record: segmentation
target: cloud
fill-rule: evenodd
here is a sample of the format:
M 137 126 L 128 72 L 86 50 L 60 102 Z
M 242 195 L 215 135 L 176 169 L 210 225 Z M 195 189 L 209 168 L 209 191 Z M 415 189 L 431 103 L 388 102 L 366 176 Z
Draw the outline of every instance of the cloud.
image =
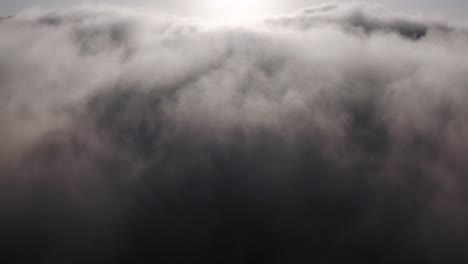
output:
M 209 20 L 179 17 L 107 6 L 85 6 L 57 11 L 28 11 L 0 23 L 0 54 L 0 142 L 1 200 L 0 244 L 5 261 L 58 263 L 107 262 L 133 263 L 145 260 L 174 263 L 192 261 L 245 263 L 262 262 L 300 263 L 305 262 L 340 263 L 351 258 L 357 262 L 388 263 L 412 261 L 426 263 L 462 261 L 468 258 L 462 249 L 467 245 L 466 170 L 465 157 L 468 151 L 467 124 L 468 36 L 466 29 L 448 22 L 394 13 L 372 4 L 354 3 L 324 5 L 239 26 L 216 24 Z
M 365 33 L 373 33 L 377 32 L 386 33 L 397 33 L 404 37 L 411 39 L 418 39 L 424 37 L 429 30 L 448 31 L 455 29 L 446 22 L 440 19 L 431 19 L 423 17 L 417 17 L 404 14 L 399 14 L 386 9 L 382 6 L 376 3 L 356 2 L 351 2 L 345 3 L 328 3 L 310 8 L 306 8 L 294 14 L 280 16 L 276 18 L 270 18 L 267 22 L 273 25 L 282 26 L 293 27 L 304 30 L 312 29 L 329 24 L 332 24 L 349 30 L 358 31 Z

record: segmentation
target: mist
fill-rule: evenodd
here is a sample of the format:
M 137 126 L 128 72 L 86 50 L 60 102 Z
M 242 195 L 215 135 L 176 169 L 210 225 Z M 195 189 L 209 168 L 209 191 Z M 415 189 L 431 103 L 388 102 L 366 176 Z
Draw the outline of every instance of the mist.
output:
M 265 17 L 239 24 L 228 24 L 204 18 L 184 17 L 107 5 L 87 5 L 58 10 L 28 10 L 0 22 L 0 147 L 0 259 L 2 263 L 321 263 L 463 263 L 468 262 L 468 216 L 467 197 L 468 113 L 468 29 L 450 21 L 394 12 L 374 3 L 327 3 L 288 14 Z

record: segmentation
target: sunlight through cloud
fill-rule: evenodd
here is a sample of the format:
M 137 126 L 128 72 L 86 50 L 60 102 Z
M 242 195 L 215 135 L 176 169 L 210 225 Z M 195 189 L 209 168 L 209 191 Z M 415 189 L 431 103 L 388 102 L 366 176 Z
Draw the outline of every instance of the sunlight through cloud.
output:
M 277 9 L 277 4 L 275 4 L 275 1 L 261 0 L 256 1 L 248 0 L 203 0 L 200 6 L 207 15 L 214 17 L 220 17 L 230 19 L 236 19 L 244 17 L 250 17 L 254 16 L 263 15 L 273 12 Z

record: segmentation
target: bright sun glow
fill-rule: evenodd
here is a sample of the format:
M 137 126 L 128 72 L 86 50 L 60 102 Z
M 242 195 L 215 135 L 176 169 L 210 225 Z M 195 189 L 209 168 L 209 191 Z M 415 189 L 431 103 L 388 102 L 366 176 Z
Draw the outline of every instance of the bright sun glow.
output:
M 252 16 L 261 15 L 266 14 L 273 11 L 274 7 L 271 0 L 223 0 L 203 0 L 203 8 L 209 15 L 217 17 L 232 18 L 236 18 Z

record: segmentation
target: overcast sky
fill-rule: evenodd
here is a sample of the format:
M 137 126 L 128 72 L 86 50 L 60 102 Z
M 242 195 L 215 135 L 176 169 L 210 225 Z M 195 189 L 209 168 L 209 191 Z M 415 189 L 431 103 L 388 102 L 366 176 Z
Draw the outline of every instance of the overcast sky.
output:
M 74 5 L 85 2 L 95 2 L 115 4 L 136 5 L 149 5 L 167 12 L 178 14 L 201 15 L 207 15 L 209 11 L 201 7 L 200 3 L 208 0 L 137 0 L 133 1 L 127 0 L 102 0 L 98 1 L 80 0 L 16 0 L 12 1 L 8 0 L 0 1 L 0 15 L 9 15 L 17 13 L 21 10 L 34 7 L 53 8 Z M 413 0 L 409 1 L 405 0 L 374 0 L 380 2 L 388 7 L 399 11 L 417 13 L 425 13 L 433 15 L 441 15 L 446 17 L 460 19 L 460 18 L 467 19 L 468 1 L 464 0 Z M 286 12 L 327 1 L 319 0 L 264 0 L 268 3 L 268 7 L 264 7 L 264 12 L 273 13 Z M 210 0 L 221 2 L 222 0 Z

